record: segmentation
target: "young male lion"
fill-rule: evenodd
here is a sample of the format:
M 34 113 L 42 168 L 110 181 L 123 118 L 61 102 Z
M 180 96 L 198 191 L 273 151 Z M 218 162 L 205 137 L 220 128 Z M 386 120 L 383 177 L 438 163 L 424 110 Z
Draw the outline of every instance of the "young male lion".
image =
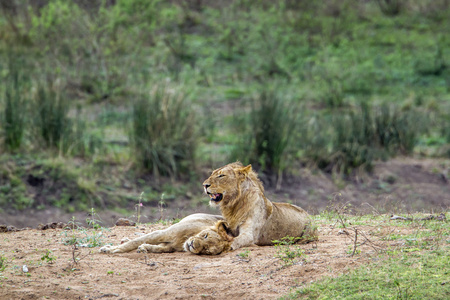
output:
M 228 236 L 224 231 L 226 227 L 221 216 L 205 214 L 198 214 L 187 216 L 179 222 L 165 229 L 155 231 L 117 246 L 112 246 L 108 245 L 100 248 L 99 252 L 104 253 L 123 253 L 138 249 L 138 252 L 145 252 L 160 253 L 188 251 L 188 248 L 192 253 L 199 254 L 207 254 L 216 255 L 229 250 L 232 237 Z M 184 245 L 187 239 L 201 233 L 203 233 L 199 235 L 202 239 L 203 247 L 190 247 L 194 244 L 191 240 L 189 245 Z
M 288 236 L 298 238 L 298 242 L 309 242 L 317 239 L 317 230 L 312 225 L 308 213 L 298 206 L 286 203 L 273 203 L 265 197 L 263 185 L 250 165 L 244 167 L 241 162 L 229 164 L 213 171 L 211 175 L 203 184 L 205 191 L 210 197 L 210 204 L 219 206 L 223 216 L 228 225 L 229 229 L 237 235 L 232 242 L 230 250 L 233 250 L 253 244 L 260 245 L 273 245 L 272 241 Z

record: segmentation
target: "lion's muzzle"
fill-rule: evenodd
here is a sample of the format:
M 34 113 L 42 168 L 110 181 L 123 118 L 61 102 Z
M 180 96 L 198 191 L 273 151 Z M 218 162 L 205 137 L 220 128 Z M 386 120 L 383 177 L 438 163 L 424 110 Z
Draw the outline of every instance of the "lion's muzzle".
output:
M 210 201 L 216 202 L 216 203 L 221 201 L 223 198 L 223 194 L 219 193 L 212 193 L 208 191 L 208 188 L 212 185 L 208 184 L 205 184 L 205 183 L 203 184 L 205 193 L 210 196 Z
M 214 194 L 208 193 L 208 194 L 210 197 L 210 201 L 219 202 L 223 199 L 223 194 L 219 193 Z

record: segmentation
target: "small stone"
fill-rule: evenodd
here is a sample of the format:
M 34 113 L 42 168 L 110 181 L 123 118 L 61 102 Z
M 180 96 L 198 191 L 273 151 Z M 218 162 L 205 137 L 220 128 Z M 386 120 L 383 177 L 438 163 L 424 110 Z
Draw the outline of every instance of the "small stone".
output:
M 115 224 L 117 226 L 134 226 L 137 224 L 134 222 L 124 218 L 121 218 L 117 220 Z

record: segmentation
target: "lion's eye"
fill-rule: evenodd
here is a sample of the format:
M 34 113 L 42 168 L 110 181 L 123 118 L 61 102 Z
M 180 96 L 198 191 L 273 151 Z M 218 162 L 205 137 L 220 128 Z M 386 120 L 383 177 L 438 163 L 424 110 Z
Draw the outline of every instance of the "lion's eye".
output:
M 208 236 L 208 234 L 205 234 L 204 238 L 206 239 Z
M 219 176 L 218 174 L 218 178 L 225 177 L 225 175 L 224 174 L 220 174 Z

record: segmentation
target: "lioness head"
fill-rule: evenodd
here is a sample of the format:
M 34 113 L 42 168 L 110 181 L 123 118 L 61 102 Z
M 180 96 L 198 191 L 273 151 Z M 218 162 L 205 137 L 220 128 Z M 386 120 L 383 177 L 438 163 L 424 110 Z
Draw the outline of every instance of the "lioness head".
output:
M 231 247 L 231 243 L 234 239 L 234 235 L 230 232 L 227 226 L 225 221 L 218 221 L 215 225 L 208 229 L 202 231 L 196 235 L 191 237 L 185 242 L 184 247 L 185 251 L 191 252 L 195 254 L 199 254 L 216 255 L 225 252 L 229 251 Z
M 246 176 L 253 173 L 251 165 L 245 167 L 240 162 L 232 163 L 213 171 L 210 177 L 203 182 L 204 189 L 206 194 L 210 195 L 210 205 L 217 205 L 222 202 L 226 203 L 233 199 L 237 199 L 240 195 L 241 189 L 241 184 L 244 180 Z

